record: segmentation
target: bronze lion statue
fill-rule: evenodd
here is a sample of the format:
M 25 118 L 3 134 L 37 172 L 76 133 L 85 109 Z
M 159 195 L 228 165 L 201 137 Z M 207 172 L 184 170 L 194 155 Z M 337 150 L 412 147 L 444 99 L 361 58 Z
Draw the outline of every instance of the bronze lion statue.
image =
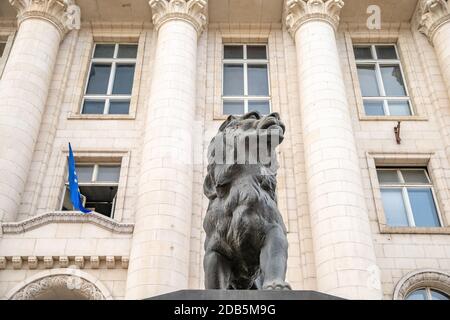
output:
M 278 167 L 275 149 L 284 139 L 285 127 L 276 112 L 263 117 L 258 112 L 251 112 L 241 116 L 230 116 L 220 127 L 218 132 L 209 145 L 207 175 L 204 182 L 204 194 L 209 198 L 209 204 L 203 225 L 206 235 L 204 264 L 206 289 L 219 289 L 290 290 L 290 285 L 285 281 L 288 245 L 285 226 L 277 206 L 276 193 L 276 174 Z

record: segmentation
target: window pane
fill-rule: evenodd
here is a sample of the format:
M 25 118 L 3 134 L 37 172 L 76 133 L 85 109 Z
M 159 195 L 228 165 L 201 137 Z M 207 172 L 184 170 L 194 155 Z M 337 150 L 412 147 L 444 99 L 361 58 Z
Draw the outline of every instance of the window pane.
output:
M 239 115 L 244 114 L 244 101 L 224 101 L 223 106 L 223 114 L 228 115 Z
M 355 57 L 357 60 L 369 59 L 373 59 L 371 48 L 370 46 L 365 46 L 363 47 L 354 47 L 354 51 Z
M 129 108 L 130 102 L 128 101 L 120 101 L 110 100 L 109 114 L 128 114 L 129 112 Z
M 398 66 L 380 66 L 381 74 L 387 97 L 388 96 L 406 96 L 406 92 L 403 81 L 400 67 Z
M 92 165 L 90 166 L 76 166 L 76 170 L 79 182 L 91 182 L 92 180 L 93 171 L 93 167 Z
M 248 94 L 256 96 L 268 96 L 269 94 L 268 82 L 267 65 L 248 65 Z
M 365 114 L 369 116 L 382 116 L 386 114 L 384 112 L 383 101 L 373 101 L 365 100 L 364 102 Z
M 421 289 L 417 290 L 408 295 L 409 296 L 405 299 L 408 300 L 427 300 L 427 296 L 426 291 L 425 289 Z
M 447 295 L 441 292 L 434 290 L 430 290 L 431 294 L 432 300 L 442 300 L 447 301 L 445 300 L 450 300 L 450 297 Z
M 85 207 L 101 214 L 111 217 L 113 209 L 113 202 L 115 197 L 117 193 L 117 186 L 80 186 L 80 191 L 82 195 L 86 197 L 86 202 Z
M 266 48 L 266 46 L 247 46 L 247 59 L 267 59 Z
M 224 46 L 224 58 L 227 59 L 243 59 L 243 46 L 241 45 L 239 46 Z
M 86 92 L 88 94 L 107 94 L 108 84 L 110 76 L 111 68 L 111 64 L 92 64 L 89 76 L 88 85 Z
M 270 106 L 269 101 L 265 100 L 267 101 L 249 101 L 248 104 L 248 112 L 256 111 L 260 113 L 262 115 L 266 115 L 270 113 Z
M 123 94 L 127 95 L 131 94 L 132 90 L 135 67 L 135 64 L 124 64 L 116 66 L 116 71 L 113 89 L 113 94 Z
M 376 77 L 375 69 L 375 65 L 359 65 L 357 68 L 359 81 L 363 97 L 380 96 L 380 94 Z
M 6 45 L 5 43 L 0 43 L 0 57 L 4 56 L 3 55 L 4 50 Z
M 120 166 L 98 166 L 97 182 L 117 182 L 119 181 L 120 171 Z
M 439 227 L 440 225 L 431 189 L 429 188 L 418 189 L 414 188 L 408 188 L 408 193 L 410 200 L 414 218 L 417 227 Z
M 399 184 L 400 182 L 397 172 L 397 170 L 377 170 L 378 179 L 380 184 Z
M 82 114 L 102 114 L 104 113 L 104 109 L 105 101 L 103 100 L 85 100 L 83 106 L 82 110 Z
M 119 45 L 118 56 L 116 57 L 121 58 L 136 58 L 137 54 L 137 50 L 138 46 L 136 45 Z
M 387 224 L 390 226 L 409 226 L 408 222 L 407 215 L 403 200 L 402 193 L 402 189 L 381 189 L 381 193 L 382 197 L 384 210 L 386 215 Z
M 429 184 L 429 182 L 425 172 L 425 170 L 421 169 L 417 170 L 401 170 L 401 172 L 406 183 L 411 184 Z
M 388 101 L 389 111 L 391 115 L 396 116 L 409 116 L 412 114 L 411 111 L 410 106 L 408 101 Z
M 378 59 L 397 59 L 397 56 L 396 51 L 394 46 L 376 46 L 377 56 Z
M 225 64 L 224 67 L 224 93 L 223 91 L 224 96 L 244 96 L 244 70 L 242 64 Z
M 96 44 L 95 48 L 94 57 L 95 58 L 113 58 L 114 54 L 115 46 L 114 44 Z

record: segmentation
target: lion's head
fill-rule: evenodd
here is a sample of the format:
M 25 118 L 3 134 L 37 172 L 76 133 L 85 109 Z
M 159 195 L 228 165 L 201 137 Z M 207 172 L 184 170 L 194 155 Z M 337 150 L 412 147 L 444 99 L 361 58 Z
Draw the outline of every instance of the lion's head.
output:
M 204 183 L 204 193 L 210 200 L 227 197 L 232 186 L 250 187 L 255 190 L 254 195 L 258 196 L 261 187 L 275 201 L 275 196 L 277 163 L 275 149 L 284 140 L 285 127 L 278 113 L 273 113 L 262 117 L 258 112 L 251 112 L 241 116 L 230 116 L 220 127 L 218 132 L 211 142 L 208 149 L 208 161 L 207 176 Z M 239 200 L 234 198 L 233 202 L 235 206 Z

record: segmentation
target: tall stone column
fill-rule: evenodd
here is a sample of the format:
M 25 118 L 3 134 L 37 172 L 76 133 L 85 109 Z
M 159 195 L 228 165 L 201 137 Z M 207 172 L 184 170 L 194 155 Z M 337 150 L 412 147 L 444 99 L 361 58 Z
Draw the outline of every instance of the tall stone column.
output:
M 18 12 L 18 30 L 0 82 L 0 221 L 11 221 L 15 220 L 31 164 L 33 153 L 46 103 L 50 83 L 60 43 L 66 33 L 72 29 L 79 28 L 80 11 L 73 0 L 9 0 L 11 4 Z
M 381 294 L 374 250 L 362 183 L 362 179 L 340 62 L 335 35 L 339 21 L 339 15 L 344 3 L 340 0 L 288 0 L 286 4 L 286 24 L 288 30 L 294 38 L 297 54 L 301 117 L 304 141 L 308 196 L 309 197 L 313 245 L 316 263 L 317 286 L 319 291 L 347 298 L 372 299 L 381 299 Z
M 149 3 L 153 12 L 153 22 L 158 34 L 150 96 L 145 127 L 135 225 L 128 273 L 126 299 L 139 299 L 188 287 L 189 251 L 192 206 L 192 194 L 193 174 L 192 159 L 193 155 L 192 146 L 195 107 L 197 54 L 197 41 L 206 23 L 207 0 L 151 0 Z
M 421 0 L 420 4 L 420 31 L 426 35 L 430 42 L 435 48 L 439 63 L 449 96 L 450 99 L 450 3 L 446 0 Z

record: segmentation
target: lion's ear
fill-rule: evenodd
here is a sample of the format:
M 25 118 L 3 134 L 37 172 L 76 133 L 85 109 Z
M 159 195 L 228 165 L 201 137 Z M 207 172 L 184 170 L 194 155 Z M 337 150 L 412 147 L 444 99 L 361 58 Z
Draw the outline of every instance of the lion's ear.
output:
M 215 185 L 215 183 L 212 177 L 211 173 L 208 173 L 204 181 L 203 187 L 204 191 L 204 193 L 208 199 L 212 200 L 216 198 L 217 196 Z
M 232 115 L 231 115 L 224 121 L 226 122 L 223 122 L 219 129 L 219 131 L 223 131 L 232 121 L 236 120 L 236 117 Z

